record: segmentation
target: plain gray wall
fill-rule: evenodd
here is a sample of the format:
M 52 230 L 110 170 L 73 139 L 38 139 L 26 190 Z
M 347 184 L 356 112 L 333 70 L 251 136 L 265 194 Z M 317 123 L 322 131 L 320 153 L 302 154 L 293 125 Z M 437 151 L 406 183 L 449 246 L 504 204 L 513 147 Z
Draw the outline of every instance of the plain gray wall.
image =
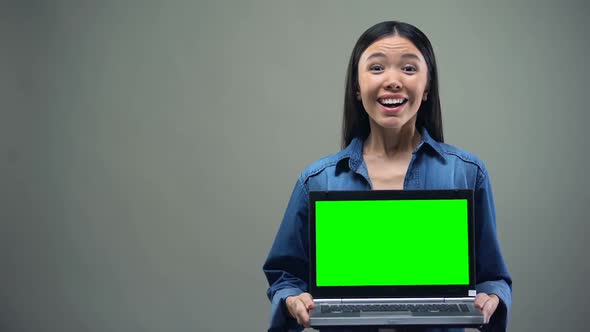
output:
M 495 191 L 499 239 L 514 282 L 511 331 L 581 331 L 587 308 L 589 264 L 583 240 L 587 235 L 588 176 L 585 170 L 589 162 L 585 130 L 590 122 L 587 103 L 588 7 L 584 1 L 356 1 L 109 1 L 3 1 L 0 10 L 0 201 L 0 331 L 265 331 L 271 307 L 265 297 L 266 282 L 261 269 L 299 172 L 310 162 L 339 149 L 342 98 L 347 60 L 357 38 L 367 27 L 384 20 L 398 19 L 417 25 L 431 38 L 438 59 L 446 141 L 479 155 L 487 164 Z

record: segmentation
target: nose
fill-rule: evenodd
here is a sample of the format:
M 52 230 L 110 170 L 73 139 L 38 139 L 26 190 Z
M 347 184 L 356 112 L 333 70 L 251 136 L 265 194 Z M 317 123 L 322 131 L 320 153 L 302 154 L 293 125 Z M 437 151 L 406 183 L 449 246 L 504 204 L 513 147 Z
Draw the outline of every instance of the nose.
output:
M 393 91 L 397 91 L 401 90 L 402 86 L 401 82 L 398 80 L 391 80 L 387 83 L 386 88 L 387 89 Z
M 386 82 L 385 81 L 386 85 L 385 87 L 387 90 L 394 91 L 398 91 L 402 89 L 402 83 L 397 74 L 390 74 Z

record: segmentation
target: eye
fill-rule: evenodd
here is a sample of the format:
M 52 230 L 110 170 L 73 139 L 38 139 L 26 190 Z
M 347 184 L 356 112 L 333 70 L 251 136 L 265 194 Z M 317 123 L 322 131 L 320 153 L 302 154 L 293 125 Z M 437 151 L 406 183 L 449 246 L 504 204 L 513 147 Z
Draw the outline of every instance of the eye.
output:
M 384 70 L 384 68 L 383 66 L 378 64 L 374 64 L 369 67 L 369 71 L 374 72 L 380 72 Z
M 407 73 L 414 73 L 418 70 L 416 66 L 410 65 L 404 65 L 402 68 L 403 71 Z

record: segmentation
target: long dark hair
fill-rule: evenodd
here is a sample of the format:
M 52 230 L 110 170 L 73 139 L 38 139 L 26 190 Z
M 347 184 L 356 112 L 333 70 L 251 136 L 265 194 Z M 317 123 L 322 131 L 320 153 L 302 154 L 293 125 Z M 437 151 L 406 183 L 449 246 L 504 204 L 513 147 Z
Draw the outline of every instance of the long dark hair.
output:
M 423 56 L 428 68 L 428 99 L 422 102 L 417 114 L 416 129 L 426 128 L 433 139 L 440 142 L 444 142 L 443 135 L 441 108 L 439 94 L 437 69 L 434 52 L 431 43 L 424 33 L 417 28 L 410 24 L 396 21 L 385 21 L 377 24 L 368 29 L 360 36 L 353 49 L 348 65 L 344 101 L 344 109 L 342 131 L 342 147 L 347 146 L 356 137 L 366 139 L 370 132 L 369 118 L 362 104 L 357 98 L 357 91 L 359 91 L 358 74 L 358 66 L 361 55 L 371 44 L 380 39 L 391 36 L 399 36 L 407 39 L 413 43 Z

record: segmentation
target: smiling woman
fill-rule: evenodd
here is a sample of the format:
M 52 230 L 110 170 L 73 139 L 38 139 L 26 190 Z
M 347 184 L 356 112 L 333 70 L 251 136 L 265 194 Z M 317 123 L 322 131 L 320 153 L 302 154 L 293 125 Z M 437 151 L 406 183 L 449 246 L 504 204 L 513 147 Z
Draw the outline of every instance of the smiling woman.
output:
M 476 270 L 477 279 L 475 307 L 482 311 L 488 329 L 505 331 L 511 304 L 512 282 L 500 250 L 496 233 L 495 209 L 489 177 L 484 163 L 471 153 L 444 143 L 436 61 L 430 41 L 418 28 L 406 23 L 389 21 L 376 24 L 361 35 L 354 48 L 348 65 L 342 130 L 343 150 L 313 163 L 303 171 L 297 181 L 277 235 L 263 268 L 270 286 L 267 293 L 272 302 L 271 329 L 285 330 L 292 329 L 299 330 L 309 325 L 309 313 L 316 307 L 312 295 L 307 292 L 309 288 L 309 238 L 308 233 L 309 191 L 390 189 L 399 190 L 453 189 L 468 189 L 474 192 Z M 426 331 L 456 331 L 461 329 L 422 329 Z M 352 331 L 348 327 L 321 331 Z M 363 326 L 360 331 L 374 331 L 379 329 Z M 405 330 L 398 326 L 395 331 Z

